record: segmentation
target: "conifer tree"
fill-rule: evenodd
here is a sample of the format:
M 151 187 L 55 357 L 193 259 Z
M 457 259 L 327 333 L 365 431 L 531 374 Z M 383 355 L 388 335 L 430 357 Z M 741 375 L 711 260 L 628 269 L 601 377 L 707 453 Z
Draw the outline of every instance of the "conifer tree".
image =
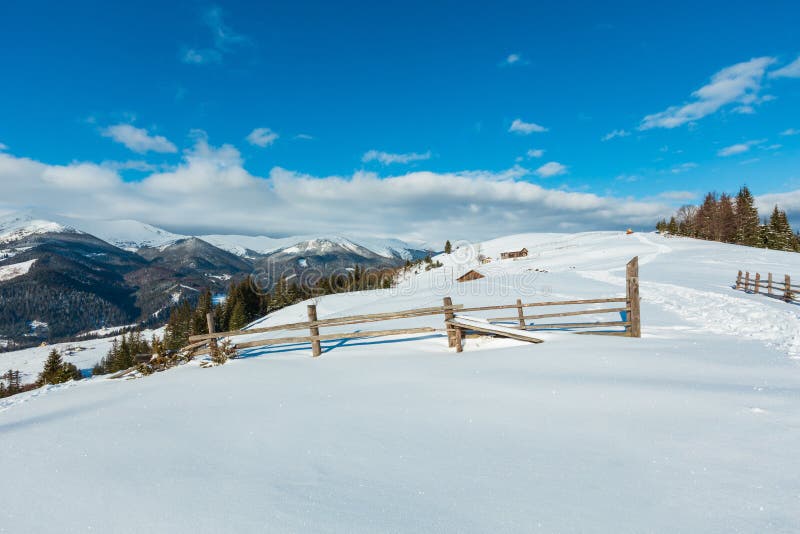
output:
M 444 253 L 447 254 L 451 254 L 452 250 L 452 246 L 450 241 L 448 240 L 447 240 L 444 247 Z
M 755 206 L 754 199 L 747 186 L 743 186 L 740 190 L 736 197 L 735 205 L 736 221 L 736 243 L 749 246 L 760 246 L 761 242 L 758 211 Z

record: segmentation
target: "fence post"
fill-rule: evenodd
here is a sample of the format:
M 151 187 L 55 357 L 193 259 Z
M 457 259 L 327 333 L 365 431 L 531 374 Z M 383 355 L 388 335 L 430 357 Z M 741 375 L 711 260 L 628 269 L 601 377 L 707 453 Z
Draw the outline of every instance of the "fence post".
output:
M 444 307 L 444 313 L 445 323 L 448 339 L 448 346 L 451 348 L 456 346 L 456 329 L 448 322 L 454 319 L 454 314 L 452 306 L 452 301 L 451 297 L 444 297 L 443 301 Z
M 749 271 L 747 271 L 745 277 L 744 290 L 746 293 L 749 289 L 749 285 L 750 275 Z
M 760 277 L 760 273 L 756 272 L 755 276 L 754 287 L 754 293 L 757 294 L 759 293 Z
M 739 270 L 737 275 L 736 284 L 736 290 L 737 290 L 741 289 L 742 283 L 742 272 L 743 271 Z
M 206 313 L 206 318 L 208 331 L 209 335 L 215 333 L 215 323 L 213 310 Z M 216 343 L 217 345 L 216 339 L 212 338 L 209 342 L 209 346 L 212 350 L 216 348 Z
M 627 317 L 631 324 L 628 328 L 629 337 L 641 337 L 640 312 L 639 282 L 638 263 L 638 256 L 630 260 L 626 266 L 626 294 L 627 306 L 629 310 Z
M 454 339 L 456 351 L 457 353 L 461 353 L 463 351 L 462 338 L 462 329 L 457 326 L 454 330 Z
M 786 274 L 785 276 L 784 287 L 784 300 L 789 303 L 792 299 L 792 297 L 790 275 Z
M 307 305 L 308 321 L 313 324 L 310 328 L 310 334 L 312 337 L 319 336 L 319 328 L 315 324 L 317 321 L 317 313 L 315 304 Z M 312 349 L 312 356 L 317 357 L 321 355 L 321 345 L 319 339 L 312 339 L 311 343 Z
M 768 273 L 768 284 L 767 289 L 768 287 L 768 295 L 772 295 L 773 291 L 772 292 L 773 286 L 773 277 L 772 272 Z
M 516 303 L 517 307 L 519 324 L 519 329 L 526 330 L 526 324 L 524 316 L 524 312 L 521 299 L 517 299 Z

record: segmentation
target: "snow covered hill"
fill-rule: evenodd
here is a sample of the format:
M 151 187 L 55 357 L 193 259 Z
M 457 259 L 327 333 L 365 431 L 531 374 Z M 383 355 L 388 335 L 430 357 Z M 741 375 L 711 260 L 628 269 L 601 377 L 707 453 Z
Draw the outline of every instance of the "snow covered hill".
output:
M 507 237 L 438 257 L 444 266 L 406 277 L 397 288 L 322 297 L 317 303 L 320 318 L 440 305 L 444 296 L 466 305 L 624 295 L 624 264 L 634 255 L 641 257 L 642 339 L 546 332 L 542 344 L 490 338 L 469 338 L 457 356 L 440 333 L 324 342 L 322 357 L 312 359 L 308 345 L 252 348 L 224 366 L 204 370 L 194 363 L 132 382 L 94 379 L 0 399 L 0 473 L 17 483 L 0 485 L 0 525 L 10 531 L 45 531 L 56 525 L 62 531 L 167 532 L 692 532 L 796 532 L 800 517 L 797 451 L 800 445 L 800 313 L 795 305 L 730 289 L 738 269 L 800 276 L 800 255 L 653 235 L 598 232 L 578 234 L 529 234 Z M 306 320 L 305 303 L 282 309 L 256 323 L 266 325 Z M 364 330 L 408 325 L 442 327 L 442 316 L 364 325 Z M 486 278 L 459 285 L 453 279 L 467 268 L 478 268 Z M 500 252 L 527 247 L 532 254 L 523 260 L 499 260 Z M 480 265 L 478 252 L 493 259 Z

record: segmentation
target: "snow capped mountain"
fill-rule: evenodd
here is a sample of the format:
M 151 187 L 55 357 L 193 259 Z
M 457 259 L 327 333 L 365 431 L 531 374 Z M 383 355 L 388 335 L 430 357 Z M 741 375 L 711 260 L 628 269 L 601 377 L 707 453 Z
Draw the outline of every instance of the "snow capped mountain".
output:
M 367 252 L 390 259 L 410 260 L 418 257 L 423 247 L 416 247 L 398 239 L 348 236 L 336 235 L 317 235 L 295 236 L 280 238 L 272 238 L 264 236 L 218 235 L 205 235 L 200 238 L 226 251 L 245 257 L 270 254 L 280 251 L 297 254 L 323 255 L 337 247 L 359 254 Z
M 80 225 L 81 229 L 109 243 L 125 250 L 132 251 L 147 247 L 152 248 L 159 248 L 176 242 L 187 237 L 183 235 L 173 233 L 146 223 L 133 220 L 99 220 L 95 221 L 83 221 Z
M 31 212 L 16 213 L 0 218 L 0 244 L 13 242 L 32 235 L 50 233 L 81 233 L 71 226 L 40 217 Z

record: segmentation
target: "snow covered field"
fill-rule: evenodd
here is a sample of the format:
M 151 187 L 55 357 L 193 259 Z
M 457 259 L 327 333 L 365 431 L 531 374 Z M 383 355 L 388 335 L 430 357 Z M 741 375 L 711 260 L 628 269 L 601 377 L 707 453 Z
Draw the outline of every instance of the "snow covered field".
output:
M 408 277 L 395 289 L 323 297 L 318 303 L 319 318 L 441 305 L 443 295 L 467 306 L 624 295 L 624 265 L 634 254 L 640 257 L 643 338 L 637 339 L 541 332 L 542 344 L 488 338 L 468 339 L 458 356 L 440 334 L 324 342 L 322 358 L 311 359 L 309 346 L 251 348 L 225 366 L 205 369 L 192 364 L 130 382 L 95 379 L 44 389 L 0 400 L 0 472 L 5 483 L 0 485 L 0 531 L 15 532 L 569 532 L 797 532 L 800 528 L 800 312 L 796 305 L 731 290 L 737 269 L 800 276 L 800 255 L 652 235 L 604 233 L 515 235 L 482 244 L 479 252 L 497 259 L 501 251 L 528 247 L 529 259 L 491 262 L 478 268 L 487 278 L 455 285 L 454 277 L 477 265 L 476 251 L 463 248 L 441 259 L 445 267 Z M 305 303 L 281 310 L 259 322 L 263 325 L 305 320 Z M 363 325 L 364 330 L 411 326 L 442 326 L 441 316 Z M 0 370 L 10 365 L 20 353 L 0 354 Z

